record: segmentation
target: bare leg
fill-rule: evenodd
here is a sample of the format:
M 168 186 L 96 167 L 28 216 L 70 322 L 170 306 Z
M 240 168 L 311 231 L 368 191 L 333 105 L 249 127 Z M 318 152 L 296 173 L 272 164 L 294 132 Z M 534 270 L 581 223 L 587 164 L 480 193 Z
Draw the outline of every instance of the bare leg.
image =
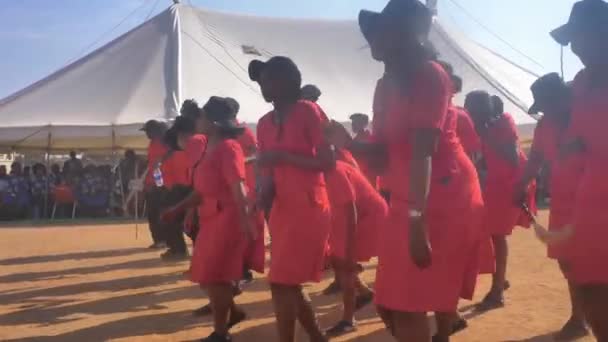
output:
M 276 284 L 271 284 L 272 297 L 277 323 L 279 338 L 278 342 L 294 342 L 295 338 L 295 324 L 297 316 L 297 299 L 293 293 L 292 287 Z
M 301 286 L 298 286 L 291 289 L 294 293 L 294 297 L 296 298 L 297 306 L 297 318 L 300 323 L 309 336 L 311 342 L 325 342 L 327 340 L 320 328 L 309 297 L 303 290 Z
M 455 312 L 444 313 L 436 312 L 435 317 L 437 325 L 437 332 L 435 336 L 433 336 L 433 342 L 447 342 L 452 334 L 453 330 L 454 324 L 458 318 L 458 314 Z
M 608 342 L 608 285 L 604 284 L 598 285 L 585 285 L 579 287 L 583 306 L 586 318 L 598 342 Z
M 559 265 L 562 272 L 567 279 L 571 304 L 571 316 L 564 326 L 561 329 L 554 337 L 557 341 L 568 341 L 576 339 L 589 334 L 586 324 L 585 317 L 582 305 L 579 291 L 576 285 L 568 279 L 568 268 L 567 263 L 563 261 L 559 261 Z
M 226 336 L 228 332 L 228 327 L 230 308 L 234 305 L 233 301 L 232 286 L 229 284 L 213 284 L 208 287 L 208 291 L 212 308 L 214 320 L 214 332 L 222 336 Z
M 493 276 L 492 287 L 491 291 L 498 297 L 502 297 L 503 295 L 505 284 L 507 268 L 508 252 L 508 245 L 506 236 L 502 235 L 496 235 L 491 237 L 492 239 L 496 256 L 496 270 Z
M 376 309 L 379 316 L 385 325 L 386 329 L 394 336 L 393 328 L 392 315 L 392 311 L 391 311 L 380 306 L 376 306 L 378 307 Z
M 396 312 L 392 311 L 392 317 L 394 336 L 398 342 L 431 342 L 431 335 L 427 317 L 425 312 L 415 313 Z

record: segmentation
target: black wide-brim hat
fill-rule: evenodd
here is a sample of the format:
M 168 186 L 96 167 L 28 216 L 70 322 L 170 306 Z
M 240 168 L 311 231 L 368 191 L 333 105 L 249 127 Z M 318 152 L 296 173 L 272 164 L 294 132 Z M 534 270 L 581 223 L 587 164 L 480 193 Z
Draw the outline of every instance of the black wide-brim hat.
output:
M 259 83 L 262 72 L 268 68 L 274 68 L 275 70 L 279 70 L 283 72 L 293 73 L 297 75 L 301 83 L 301 77 L 299 69 L 293 60 L 288 57 L 282 56 L 274 56 L 265 62 L 258 60 L 252 60 L 248 67 L 248 73 L 251 80 Z
M 380 29 L 385 28 L 395 29 L 413 33 L 417 35 L 428 35 L 430 31 L 432 22 L 432 12 L 424 4 L 417 0 L 390 0 L 382 11 L 378 12 L 367 10 L 361 10 L 358 19 L 361 32 L 368 41 L 373 37 L 373 33 Z
M 558 96 L 563 96 L 568 87 L 558 73 L 550 73 L 541 77 L 534 82 L 530 88 L 534 98 L 534 102 L 529 109 L 528 114 L 538 114 L 544 110 L 544 104 Z
M 216 96 L 212 96 L 202 108 L 203 114 L 205 118 L 221 129 L 238 133 L 244 131 L 244 127 L 238 124 L 234 118 L 234 109 L 230 102 L 225 98 Z
M 602 0 L 582 0 L 573 5 L 569 19 L 567 23 L 550 32 L 550 34 L 561 46 L 567 46 L 572 41 L 573 37 L 577 32 L 592 33 L 597 32 L 605 35 L 608 40 L 608 3 Z

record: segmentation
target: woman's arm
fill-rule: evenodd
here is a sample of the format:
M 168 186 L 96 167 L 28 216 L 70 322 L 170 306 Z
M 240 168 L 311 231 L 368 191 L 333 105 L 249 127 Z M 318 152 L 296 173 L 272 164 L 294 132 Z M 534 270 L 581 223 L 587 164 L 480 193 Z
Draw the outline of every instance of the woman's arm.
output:
M 240 226 L 244 234 L 248 236 L 252 240 L 257 240 L 257 233 L 252 226 L 251 217 L 250 207 L 247 199 L 246 188 L 244 183 L 242 180 L 231 184 L 232 195 L 237 205 L 239 214 Z
M 201 203 L 202 199 L 201 195 L 196 191 L 191 191 L 191 193 L 184 199 L 177 204 L 165 210 L 161 214 L 161 222 L 173 222 L 179 215 L 183 213 L 187 210 L 195 207 Z
M 410 224 L 409 228 L 410 242 L 410 252 L 415 264 L 422 269 L 431 265 L 431 248 L 426 227 L 425 213 L 430 189 L 432 166 L 432 155 L 436 151 L 439 134 L 439 130 L 425 128 L 423 129 L 417 129 L 414 133 L 412 148 L 412 157 L 410 165 L 409 190 L 409 206 Z

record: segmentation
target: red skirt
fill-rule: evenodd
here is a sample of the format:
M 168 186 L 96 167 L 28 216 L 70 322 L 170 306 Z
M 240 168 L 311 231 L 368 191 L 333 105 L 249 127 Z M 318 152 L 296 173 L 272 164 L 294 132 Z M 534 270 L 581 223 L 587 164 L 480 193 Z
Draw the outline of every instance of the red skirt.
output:
M 229 283 L 240 280 L 242 276 L 246 258 L 246 251 L 249 245 L 249 240 L 240 227 L 238 211 L 235 207 L 226 205 L 220 209 L 216 201 L 206 199 L 199 208 L 199 220 L 200 226 L 205 228 L 200 230 L 197 236 L 191 261 L 190 276 L 191 281 L 203 285 L 218 283 Z
M 358 219 L 355 236 L 354 257 L 356 262 L 366 262 L 377 255 L 377 247 L 378 231 L 385 223 L 388 212 L 387 205 L 370 210 L 371 215 L 359 216 Z M 330 234 L 328 251 L 330 256 L 341 259 L 345 258 L 348 223 L 342 208 L 332 208 L 332 229 Z
M 324 265 L 326 248 L 331 228 L 331 212 L 324 187 L 322 193 L 312 196 L 317 199 L 312 200 L 306 196 L 298 200 L 293 198 L 275 198 L 269 220 L 269 227 L 272 240 L 269 279 L 271 283 L 287 285 L 298 285 L 308 282 L 320 282 Z
M 474 212 L 455 213 L 449 217 L 429 217 L 427 220 L 432 249 L 432 264 L 429 268 L 421 270 L 412 261 L 409 250 L 409 232 L 408 228 L 409 222 L 407 203 L 392 200 L 386 227 L 380 236 L 377 276 L 375 285 L 376 297 L 376 304 L 386 309 L 404 312 L 451 312 L 456 310 L 459 298 L 463 292 L 464 286 L 475 286 L 466 281 L 471 260 L 471 253 L 473 240 L 470 233 L 472 228 L 470 220 Z M 477 208 L 478 213 L 482 208 Z

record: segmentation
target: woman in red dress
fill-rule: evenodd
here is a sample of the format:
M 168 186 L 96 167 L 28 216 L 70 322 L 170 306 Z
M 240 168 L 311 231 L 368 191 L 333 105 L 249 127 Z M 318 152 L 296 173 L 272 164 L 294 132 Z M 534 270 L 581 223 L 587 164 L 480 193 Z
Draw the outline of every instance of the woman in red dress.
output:
M 601 0 L 584 0 L 575 4 L 568 23 L 552 32 L 553 37 L 562 45 L 571 44 L 572 51 L 579 57 L 585 68 L 573 80 L 573 102 L 570 126 L 574 138 L 567 145 L 567 149 L 581 151 L 585 169 L 578 181 L 572 219 L 574 234 L 569 248 L 568 273 L 569 278 L 579 289 L 586 318 L 598 341 L 604 342 L 608 341 L 608 268 L 606 264 L 608 257 L 608 212 L 604 206 L 608 201 L 608 183 L 605 178 L 608 171 L 608 141 L 606 137 L 606 128 L 608 124 L 608 3 Z
M 335 166 L 335 159 L 329 146 L 324 142 L 323 131 L 327 118 L 319 106 L 312 102 L 300 100 L 301 73 L 290 58 L 277 56 L 265 62 L 253 61 L 249 66 L 250 78 L 259 83 L 265 100 L 273 104 L 274 109 L 259 120 L 257 128 L 259 150 L 258 163 L 262 176 L 259 183 L 261 205 L 265 208 L 272 206 L 268 223 L 272 240 L 269 278 L 277 322 L 280 342 L 294 342 L 296 319 L 301 323 L 313 342 L 327 341 L 319 327 L 309 299 L 303 292 L 302 283 L 320 280 L 324 263 L 325 251 L 331 227 L 331 212 L 323 172 L 330 170 Z
M 533 84 L 531 88 L 535 101 L 529 112 L 531 114 L 544 114 L 536 126 L 528 163 L 516 188 L 516 202 L 524 197 L 530 182 L 537 176 L 543 166 L 549 166 L 551 171 L 550 190 L 551 196 L 549 226 L 549 230 L 554 231 L 562 229 L 571 222 L 573 211 L 572 200 L 575 196 L 577 180 L 581 177 L 583 165 L 580 153 L 574 153 L 562 150 L 566 143 L 572 139 L 569 129 L 571 108 L 571 92 L 569 88 L 557 73 L 551 73 L 540 78 Z M 557 260 L 561 270 L 568 282 L 572 310 L 570 319 L 555 336 L 557 340 L 572 340 L 588 334 L 579 295 L 575 284 L 569 278 L 568 271 L 568 257 L 571 244 L 568 240 L 557 244 L 548 245 L 548 257 Z
M 332 209 L 332 229 L 329 242 L 329 253 L 333 268 L 343 293 L 343 315 L 340 321 L 326 332 L 328 336 L 338 336 L 355 330 L 354 313 L 373 300 L 373 292 L 363 282 L 357 274 L 359 270 L 359 263 L 366 262 L 371 258 L 377 255 L 377 243 L 378 231 L 385 224 L 388 211 L 387 204 L 359 169 L 354 159 L 344 148 L 352 139 L 344 127 L 336 122 L 332 122 L 331 128 L 327 130 L 328 141 L 337 148 L 336 154 L 337 160 L 336 168 L 325 173 L 330 201 Z
M 194 193 L 189 197 L 163 214 L 164 218 L 173 217 L 193 205 L 198 205 L 199 220 L 204 228 L 198 234 L 191 263 L 190 279 L 207 290 L 214 317 L 214 332 L 202 341 L 212 342 L 232 341 L 228 331 L 230 327 L 244 319 L 244 313 L 236 307 L 233 298 L 234 294 L 233 283 L 241 279 L 250 242 L 259 238 L 253 224 L 252 214 L 247 199 L 247 190 L 245 184 L 245 167 L 243 152 L 235 138 L 242 132 L 242 128 L 235 125 L 230 118 L 231 109 L 224 99 L 212 98 L 203 108 L 203 132 L 208 138 L 206 151 L 194 174 Z
M 387 186 L 391 192 L 388 222 L 379 240 L 377 277 L 375 286 L 377 306 L 382 319 L 398 341 L 426 342 L 431 340 L 427 312 L 435 312 L 438 320 L 438 333 L 433 339 L 437 341 L 449 341 L 454 315 L 463 284 L 469 251 L 473 244 L 472 238 L 480 227 L 469 224 L 482 214 L 483 204 L 476 171 L 456 136 L 456 117 L 448 111 L 452 88 L 450 78 L 440 65 L 432 61 L 433 55 L 426 44 L 432 21 L 430 12 L 421 2 L 413 1 L 390 1 L 381 13 L 362 11 L 359 18 L 362 31 L 370 45 L 373 57 L 385 64 L 386 72 L 381 82 L 382 94 L 376 98 L 384 103 L 373 107 L 382 109 L 382 134 L 378 138 L 386 148 L 388 159 L 385 175 Z
M 482 142 L 482 153 L 487 169 L 487 176 L 484 187 L 485 212 L 484 217 L 484 232 L 491 241 L 491 245 L 482 243 L 480 254 L 480 268 L 483 274 L 493 270 L 492 286 L 490 291 L 479 305 L 478 309 L 487 310 L 504 306 L 503 292 L 508 285 L 506 278 L 508 250 L 507 239 L 516 225 L 520 222 L 523 212 L 521 205 L 514 203 L 515 184 L 519 178 L 526 160 L 525 156 L 518 146 L 518 137 L 514 120 L 509 114 L 503 112 L 500 104 L 484 91 L 475 91 L 468 94 L 465 101 L 465 107 L 472 117 Z

